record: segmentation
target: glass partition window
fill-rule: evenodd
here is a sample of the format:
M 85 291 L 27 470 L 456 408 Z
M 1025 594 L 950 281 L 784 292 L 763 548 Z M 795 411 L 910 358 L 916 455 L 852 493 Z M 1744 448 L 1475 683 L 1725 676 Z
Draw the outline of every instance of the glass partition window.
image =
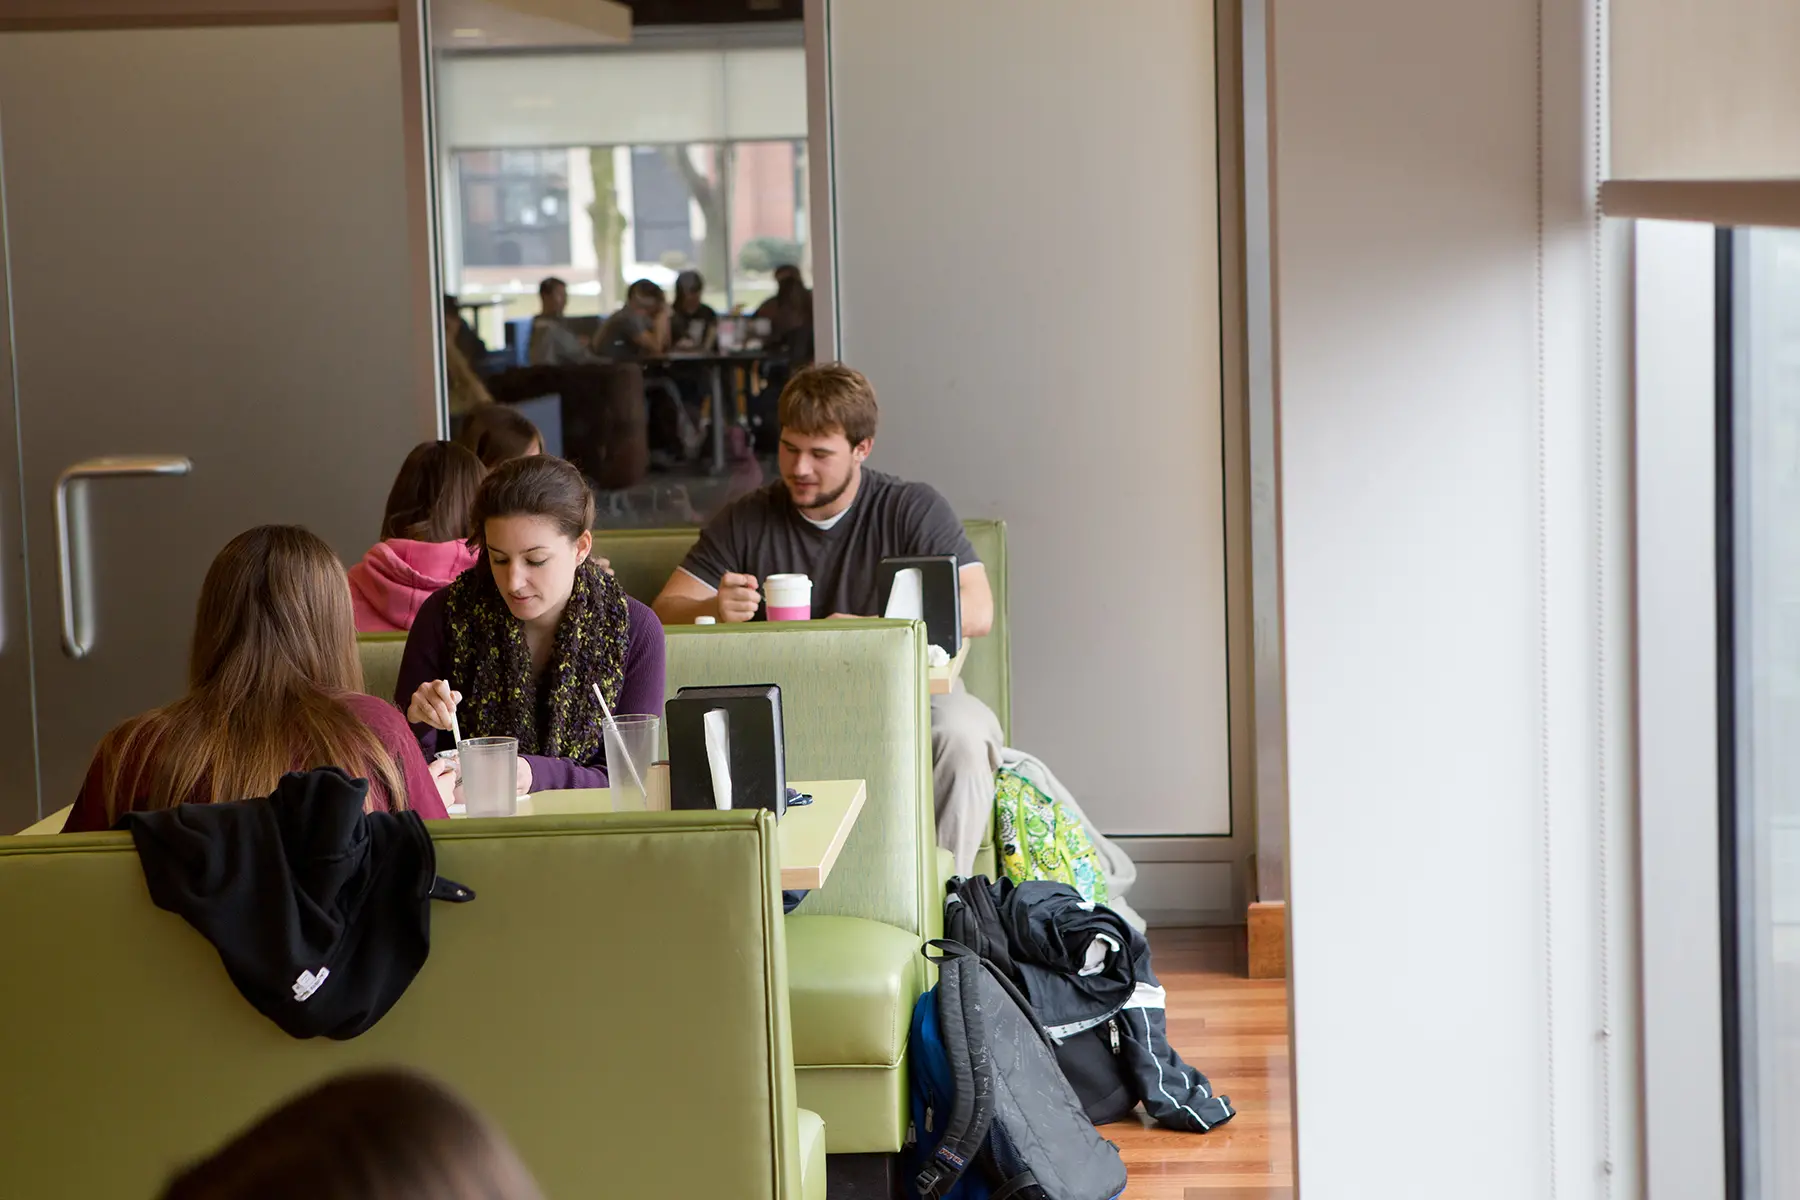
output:
M 489 346 L 504 345 L 503 322 L 536 313 L 538 283 L 548 275 L 569 284 L 568 317 L 592 317 L 616 311 L 630 282 L 649 278 L 669 290 L 682 270 L 699 270 L 705 281 L 704 300 L 718 312 L 751 311 L 774 292 L 773 270 L 794 264 L 811 280 L 804 56 L 794 30 L 795 45 L 699 50 L 658 49 L 653 43 L 610 51 L 440 53 L 435 72 L 444 289 L 469 304 L 478 332 Z
M 811 278 L 806 196 L 805 144 L 796 140 L 749 143 L 571 147 L 542 150 L 472 150 L 453 153 L 459 206 L 459 261 L 445 264 L 454 291 L 464 298 L 504 298 L 508 317 L 533 314 L 538 280 L 551 274 L 569 282 L 571 316 L 594 315 L 615 310 L 628 283 L 648 277 L 670 290 L 681 270 L 698 269 L 706 282 L 705 301 L 720 311 L 751 310 L 774 293 L 773 269 L 784 264 L 798 265 Z
M 1739 1194 L 1745 1200 L 1800 1196 L 1800 968 L 1800 231 L 1753 229 L 1729 235 L 1731 344 L 1727 394 L 1732 431 L 1734 778 L 1725 828 L 1728 843 L 1727 946 L 1728 1023 L 1735 1016 L 1735 1070 L 1727 1073 L 1736 1112 Z

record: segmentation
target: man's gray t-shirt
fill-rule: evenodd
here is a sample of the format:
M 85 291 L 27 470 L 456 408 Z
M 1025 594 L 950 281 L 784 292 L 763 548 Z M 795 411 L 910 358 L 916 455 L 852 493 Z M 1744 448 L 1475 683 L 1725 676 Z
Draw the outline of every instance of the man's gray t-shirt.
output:
M 812 579 L 812 613 L 816 619 L 839 613 L 867 616 L 881 615 L 877 568 L 886 557 L 955 555 L 959 567 L 979 562 L 962 524 L 946 500 L 930 486 L 865 469 L 855 501 L 830 529 L 821 529 L 807 521 L 792 504 L 784 482 L 778 481 L 731 504 L 708 522 L 681 568 L 715 589 L 726 572 L 753 575 L 760 582 L 772 573 L 804 573 Z

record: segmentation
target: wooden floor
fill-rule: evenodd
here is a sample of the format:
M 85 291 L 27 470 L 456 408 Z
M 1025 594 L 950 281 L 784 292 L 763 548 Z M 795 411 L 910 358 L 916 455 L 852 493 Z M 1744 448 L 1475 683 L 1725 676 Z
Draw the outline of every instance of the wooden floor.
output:
M 1142 1117 L 1102 1127 L 1100 1132 L 1119 1146 L 1129 1171 L 1128 1200 L 1294 1200 L 1286 982 L 1247 980 L 1243 929 L 1156 929 L 1151 935 L 1154 967 L 1166 989 L 1170 1041 L 1186 1062 L 1208 1076 L 1216 1093 L 1229 1096 L 1238 1115 L 1222 1128 L 1200 1135 L 1161 1130 Z

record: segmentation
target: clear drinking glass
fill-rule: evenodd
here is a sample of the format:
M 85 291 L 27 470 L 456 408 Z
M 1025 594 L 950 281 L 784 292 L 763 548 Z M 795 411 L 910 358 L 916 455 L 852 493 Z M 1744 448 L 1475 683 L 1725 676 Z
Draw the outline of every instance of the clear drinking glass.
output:
M 459 781 L 458 794 L 462 797 L 467 817 L 513 816 L 517 810 L 517 739 L 509 737 L 482 737 L 463 740 L 458 746 Z
M 612 810 L 616 812 L 645 811 L 648 807 L 647 789 L 651 776 L 651 765 L 657 760 L 660 741 L 660 717 L 645 715 L 623 715 L 602 721 L 602 729 Z

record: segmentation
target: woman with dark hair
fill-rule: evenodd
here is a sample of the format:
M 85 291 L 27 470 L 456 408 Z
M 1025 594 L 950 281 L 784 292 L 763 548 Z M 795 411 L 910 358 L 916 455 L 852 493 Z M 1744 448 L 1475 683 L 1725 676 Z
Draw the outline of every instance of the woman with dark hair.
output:
M 368 780 L 370 806 L 395 811 L 410 809 L 429 819 L 446 816 L 442 794 L 402 716 L 384 700 L 361 693 L 363 681 L 345 572 L 330 548 L 314 534 L 298 526 L 262 526 L 235 537 L 214 560 L 202 585 L 190 658 L 188 693 L 172 704 L 132 718 L 103 737 L 63 832 L 109 830 L 123 812 L 162 809 L 185 803 L 218 803 L 269 794 L 285 773 L 330 765 Z
M 490 470 L 504 462 L 514 459 L 539 455 L 544 452 L 543 436 L 534 424 L 510 405 L 495 403 L 479 407 L 465 422 L 457 438 L 458 444 L 472 451 L 483 465 Z
M 187 1168 L 167 1185 L 160 1200 L 478 1200 L 542 1200 L 536 1183 L 502 1133 L 459 1097 L 434 1081 L 406 1071 L 389 1069 L 344 1075 L 306 1091 L 273 1110 L 206 1159 Z
M 671 311 L 671 331 L 672 349 L 678 352 L 710 352 L 716 347 L 718 318 L 716 311 L 703 302 L 704 280 L 698 271 L 690 269 L 681 272 L 676 280 Z
M 479 554 L 469 543 L 471 509 L 485 469 L 473 452 L 449 441 L 435 441 L 418 444 L 404 461 L 388 496 L 379 540 L 348 573 L 358 633 L 403 632 L 410 628 L 418 609 L 432 593 L 444 587 L 474 563 Z
M 661 715 L 665 681 L 663 628 L 651 609 L 629 596 L 593 557 L 593 498 L 578 469 L 559 458 L 543 456 L 506 462 L 485 477 L 475 501 L 472 525 L 482 555 L 476 566 L 424 602 L 414 622 L 400 666 L 395 703 L 404 706 L 426 757 L 449 747 L 453 712 L 465 737 L 510 736 L 519 738 L 521 792 L 606 785 L 601 706 L 593 691 L 597 683 L 614 713 Z

